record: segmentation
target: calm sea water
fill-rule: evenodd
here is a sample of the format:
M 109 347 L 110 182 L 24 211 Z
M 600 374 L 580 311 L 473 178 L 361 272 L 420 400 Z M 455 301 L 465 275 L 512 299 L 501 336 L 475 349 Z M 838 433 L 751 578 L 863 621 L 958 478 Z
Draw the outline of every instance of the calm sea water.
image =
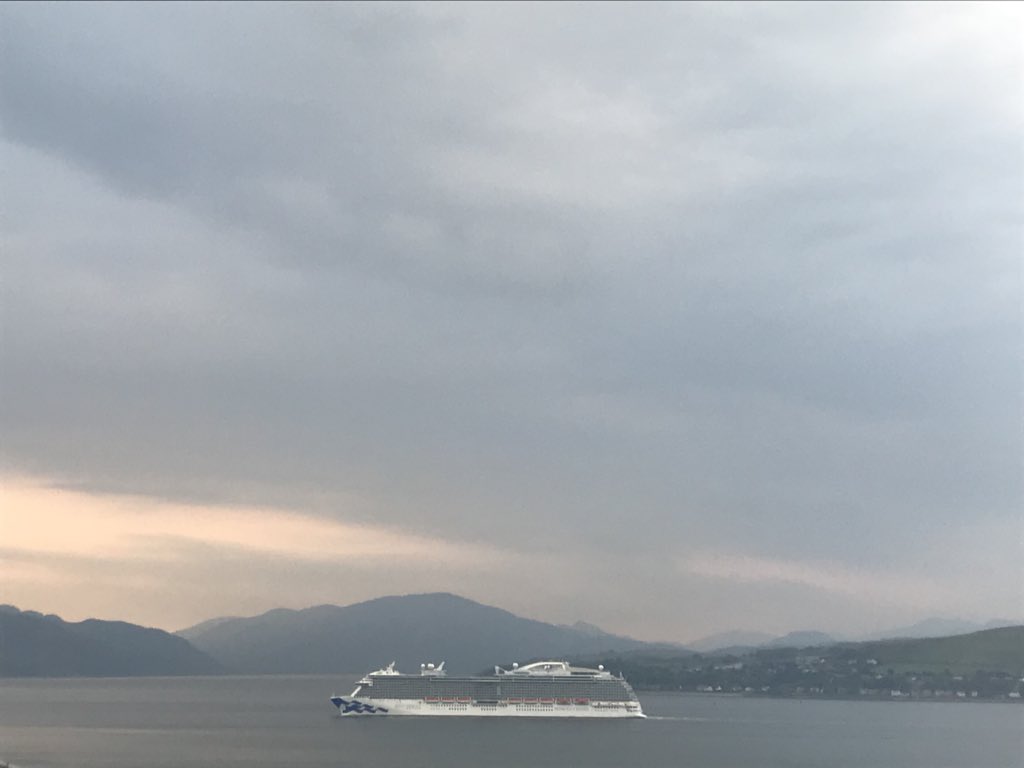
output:
M 370 766 L 382 768 L 452 766 L 540 766 L 758 768 L 826 766 L 830 768 L 1010 768 L 1024 765 L 1024 706 L 1010 704 L 769 700 L 689 695 L 641 694 L 648 721 L 575 721 L 426 718 L 339 719 L 326 699 L 333 692 L 349 693 L 355 678 L 323 677 L 177 678 L 0 681 L 0 759 L 25 768 L 40 766 L 90 768 L 130 766 Z

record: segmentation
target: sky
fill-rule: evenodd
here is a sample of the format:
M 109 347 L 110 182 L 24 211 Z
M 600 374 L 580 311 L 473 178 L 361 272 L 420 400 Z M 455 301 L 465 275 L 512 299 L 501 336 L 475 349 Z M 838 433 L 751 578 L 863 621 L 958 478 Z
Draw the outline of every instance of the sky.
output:
M 724 629 L 865 633 L 934 616 L 1024 619 L 1024 217 L 1024 12 L 1019 4 L 3 4 L 0 8 L 2 263 L 0 321 L 0 601 L 77 620 L 95 615 L 175 630 L 212 617 L 443 590 L 557 624 L 583 620 L 643 639 L 684 641 Z

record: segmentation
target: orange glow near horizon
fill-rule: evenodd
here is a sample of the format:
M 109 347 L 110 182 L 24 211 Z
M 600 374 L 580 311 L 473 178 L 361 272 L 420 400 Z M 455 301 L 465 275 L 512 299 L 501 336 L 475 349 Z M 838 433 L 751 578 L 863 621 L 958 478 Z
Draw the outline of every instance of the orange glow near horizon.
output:
M 49 487 L 29 479 L 3 479 L 0 494 L 0 527 L 4 548 L 95 556 L 144 554 L 148 557 L 161 556 L 155 540 L 178 539 L 305 558 L 347 558 L 395 556 L 468 565 L 501 555 L 498 551 L 399 532 L 385 527 L 345 523 L 272 508 L 206 506 L 167 502 L 140 496 L 100 495 Z
M 132 621 L 144 617 L 160 626 L 171 619 L 152 619 L 159 614 L 152 608 L 140 611 L 154 590 L 176 590 L 175 579 L 192 565 L 184 560 L 189 547 L 204 546 L 203 566 L 230 557 L 249 563 L 260 557 L 317 567 L 342 562 L 355 567 L 385 567 L 397 557 L 406 567 L 432 568 L 455 567 L 469 571 L 502 566 L 511 555 L 496 548 L 419 536 L 380 526 L 353 524 L 277 509 L 181 504 L 137 496 L 95 494 L 52 487 L 36 479 L 19 476 L 0 480 L 0 566 L 4 573 L 0 602 L 28 601 L 18 607 L 57 612 L 70 620 L 95 615 L 95 605 L 114 605 L 107 615 Z M 81 581 L 82 563 L 126 563 L 123 585 L 115 585 L 105 603 L 99 588 Z M 124 613 L 119 612 L 113 593 L 134 591 Z M 260 606 L 261 595 L 254 593 L 252 606 Z

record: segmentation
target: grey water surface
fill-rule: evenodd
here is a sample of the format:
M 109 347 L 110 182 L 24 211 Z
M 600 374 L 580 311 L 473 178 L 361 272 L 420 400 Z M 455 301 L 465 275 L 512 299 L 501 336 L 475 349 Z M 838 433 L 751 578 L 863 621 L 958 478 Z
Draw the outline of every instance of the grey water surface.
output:
M 1024 706 L 1016 704 L 779 700 L 684 694 L 640 694 L 648 720 L 612 721 L 446 718 L 391 718 L 339 719 L 326 699 L 334 692 L 349 693 L 354 677 L 268 677 L 0 680 L 0 759 L 20 768 L 43 766 L 87 768 L 198 766 L 371 766 L 379 768 L 430 766 L 594 766 L 688 766 L 714 768 L 769 768 L 823 766 L 831 768 L 1011 768 L 1024 765 Z

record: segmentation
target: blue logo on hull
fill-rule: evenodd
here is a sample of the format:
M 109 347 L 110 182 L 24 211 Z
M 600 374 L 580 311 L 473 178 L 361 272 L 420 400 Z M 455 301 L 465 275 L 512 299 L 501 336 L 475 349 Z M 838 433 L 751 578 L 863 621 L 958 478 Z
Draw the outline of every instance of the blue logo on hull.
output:
M 366 703 L 355 700 L 346 700 L 340 697 L 332 697 L 331 702 L 339 708 L 340 714 L 344 715 L 349 714 L 386 714 L 389 710 L 384 707 L 376 707 Z

